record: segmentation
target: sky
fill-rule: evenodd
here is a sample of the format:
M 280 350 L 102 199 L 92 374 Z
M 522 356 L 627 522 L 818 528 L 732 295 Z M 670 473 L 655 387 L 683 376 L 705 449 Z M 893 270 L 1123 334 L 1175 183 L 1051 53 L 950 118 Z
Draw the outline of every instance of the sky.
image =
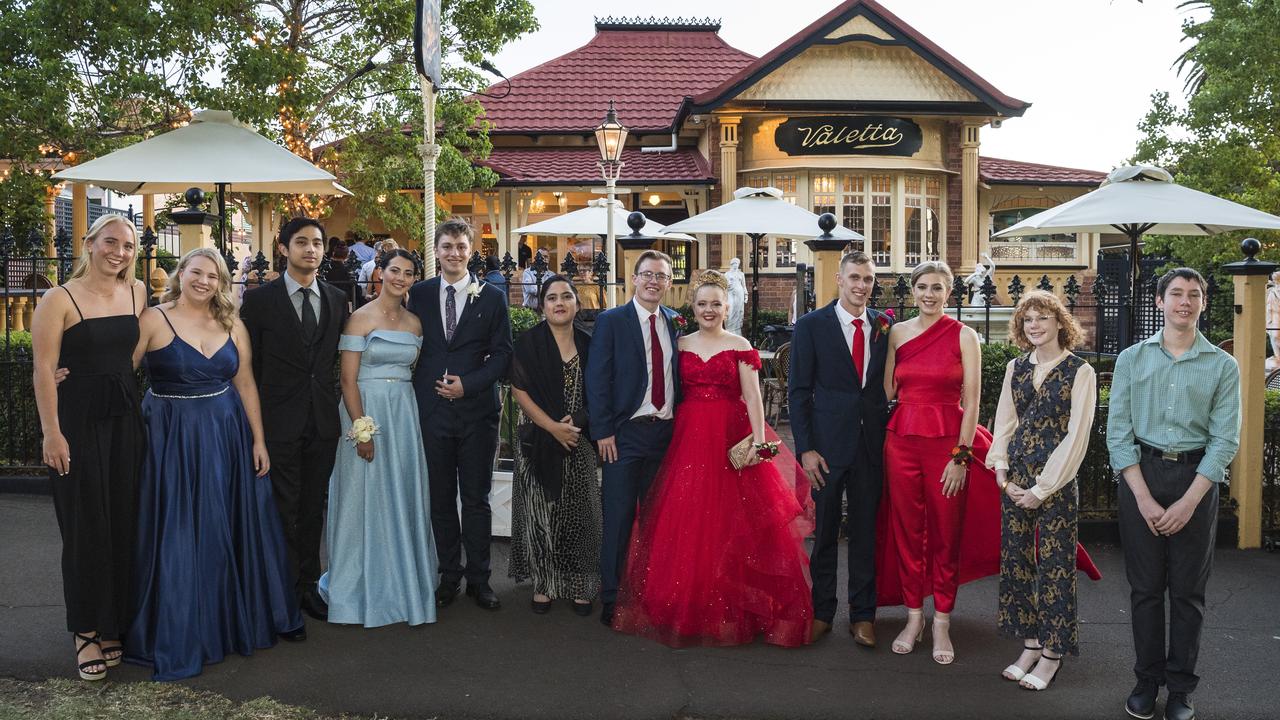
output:
M 1021 118 L 1008 119 L 1000 129 L 983 128 L 980 153 L 986 156 L 1106 171 L 1120 165 L 1133 153 L 1139 136 L 1137 125 L 1150 105 L 1150 94 L 1164 90 L 1181 99 L 1182 81 L 1171 66 L 1183 49 L 1181 26 L 1189 16 L 1171 0 L 880 0 L 881 4 L 1007 94 L 1033 104 Z M 720 36 L 731 45 L 759 57 L 835 7 L 840 0 L 650 0 L 635 4 L 593 5 L 574 0 L 533 0 L 541 29 L 508 45 L 494 59 L 495 66 L 509 77 L 583 45 L 594 35 L 594 15 L 607 15 L 616 7 L 630 15 L 713 18 L 721 21 Z

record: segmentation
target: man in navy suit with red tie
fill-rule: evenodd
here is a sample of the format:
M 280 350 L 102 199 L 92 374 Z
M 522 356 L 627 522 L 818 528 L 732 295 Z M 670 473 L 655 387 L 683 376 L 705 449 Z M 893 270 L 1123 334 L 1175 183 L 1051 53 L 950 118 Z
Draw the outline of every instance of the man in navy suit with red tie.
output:
M 674 325 L 675 311 L 660 304 L 673 279 L 671 257 L 651 249 L 639 256 L 634 268 L 635 293 L 631 302 L 600 314 L 596 319 L 586 374 L 589 430 L 603 464 L 602 504 L 603 536 L 601 551 L 601 622 L 610 626 L 638 504 L 642 501 L 670 443 L 678 388 L 677 365 L 678 336 Z
M 813 583 L 814 639 L 831 630 L 837 606 L 838 538 L 843 496 L 847 501 L 849 629 L 859 646 L 875 647 L 874 619 L 876 604 L 875 575 L 875 523 L 882 485 L 884 436 L 888 416 L 884 380 L 890 318 L 867 306 L 876 282 L 875 265 L 866 253 L 855 251 L 843 255 L 839 267 L 837 300 L 798 319 L 790 348 L 789 403 L 795 450 L 814 489 L 817 522 L 810 566 Z

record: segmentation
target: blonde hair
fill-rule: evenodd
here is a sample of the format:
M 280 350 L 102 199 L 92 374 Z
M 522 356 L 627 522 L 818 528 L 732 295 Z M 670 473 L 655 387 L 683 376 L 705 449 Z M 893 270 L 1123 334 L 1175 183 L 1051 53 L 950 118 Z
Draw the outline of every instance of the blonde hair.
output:
M 689 303 L 692 303 L 696 298 L 697 294 L 703 287 L 712 286 L 719 288 L 727 294 L 729 289 L 729 285 L 725 275 L 715 270 L 708 269 L 700 272 L 694 281 L 690 285 Z
M 922 262 L 914 268 L 911 274 L 911 283 L 913 287 L 920 277 L 929 274 L 939 274 L 945 278 L 945 285 L 949 288 L 953 287 L 954 277 L 951 269 L 945 262 L 936 260 Z
M 1063 350 L 1071 350 L 1080 345 L 1084 338 L 1083 332 L 1077 320 L 1071 315 L 1058 297 L 1049 292 L 1041 290 L 1032 290 L 1022 297 L 1018 303 L 1010 320 L 1009 337 L 1012 342 L 1024 351 L 1029 351 L 1034 347 L 1025 334 L 1023 323 L 1028 312 L 1034 309 L 1046 315 L 1053 315 L 1057 321 L 1059 326 L 1057 339 Z
M 195 258 L 202 257 L 211 260 L 217 269 L 219 282 L 218 287 L 210 300 L 210 309 L 214 317 L 223 328 L 230 332 L 234 325 L 236 311 L 231 292 L 231 277 L 224 260 L 213 248 L 199 247 L 188 252 L 180 260 L 174 272 L 169 278 L 165 293 L 161 296 L 160 303 L 175 302 L 182 296 L 180 276 Z
M 137 256 L 137 249 L 138 239 L 136 229 L 126 217 L 111 213 L 100 216 L 89 229 L 84 240 L 82 252 L 67 280 L 73 280 L 85 277 L 88 273 L 92 260 L 91 246 L 109 225 L 118 223 L 128 228 L 134 242 L 134 257 L 126 267 L 121 269 L 117 276 L 117 281 L 125 281 L 133 279 L 137 273 L 134 266 Z

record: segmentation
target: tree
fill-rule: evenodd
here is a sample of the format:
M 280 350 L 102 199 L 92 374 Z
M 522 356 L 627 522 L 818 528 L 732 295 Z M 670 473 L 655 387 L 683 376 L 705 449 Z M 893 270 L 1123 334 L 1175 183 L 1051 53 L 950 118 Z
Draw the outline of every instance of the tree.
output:
M 193 108 L 224 108 L 266 136 L 334 172 L 356 192 L 356 228 L 376 217 L 389 227 L 421 232 L 422 204 L 395 190 L 421 186 L 421 163 L 416 149 L 422 138 L 422 105 L 412 61 L 413 0 L 151 0 L 145 3 L 120 3 L 116 0 L 0 0 L 0 124 L 7 129 L 0 139 L 0 156 L 32 164 L 51 151 L 69 163 L 95 156 L 189 120 Z M 485 157 L 491 148 L 478 104 L 466 98 L 484 82 L 473 67 L 515 38 L 538 27 L 529 0 L 444 0 L 442 45 L 445 55 L 444 82 L 455 88 L 441 92 L 436 116 L 441 123 L 437 184 L 441 193 L 491 185 L 495 176 L 470 162 Z M 326 201 L 320 198 L 294 198 L 291 210 L 324 215 Z
M 1280 45 L 1275 42 L 1274 29 L 1280 26 L 1280 2 L 1251 0 L 1198 0 L 1183 5 L 1209 9 L 1210 16 L 1184 23 L 1184 36 L 1193 44 L 1178 58 L 1177 65 L 1187 78 L 1185 104 L 1175 103 L 1166 92 L 1152 95 L 1152 107 L 1139 126 L 1142 135 L 1133 159 L 1162 166 L 1174 173 L 1179 183 L 1275 214 L 1280 214 Z M 1153 237 L 1148 244 L 1149 251 L 1166 252 L 1188 264 L 1207 270 L 1241 259 L 1238 242 L 1248 234 L 1263 241 L 1263 257 L 1280 258 L 1280 233 L 1252 231 L 1206 237 Z

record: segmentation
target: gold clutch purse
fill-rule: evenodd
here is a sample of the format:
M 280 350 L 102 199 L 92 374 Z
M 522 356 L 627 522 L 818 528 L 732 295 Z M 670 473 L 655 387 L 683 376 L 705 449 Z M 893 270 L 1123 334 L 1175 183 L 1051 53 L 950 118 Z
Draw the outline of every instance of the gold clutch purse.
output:
M 752 457 L 754 451 L 753 444 L 753 436 L 749 434 L 729 449 L 728 456 L 731 464 L 735 470 L 741 470 L 748 465 Z

